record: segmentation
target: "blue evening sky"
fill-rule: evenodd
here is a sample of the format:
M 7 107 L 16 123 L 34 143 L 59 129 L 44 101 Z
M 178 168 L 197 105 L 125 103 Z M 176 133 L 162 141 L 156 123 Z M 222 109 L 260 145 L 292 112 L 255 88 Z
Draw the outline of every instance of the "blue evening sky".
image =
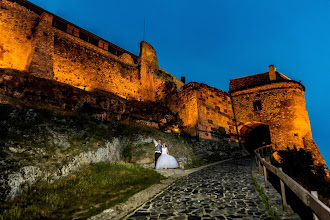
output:
M 109 0 L 92 1 L 88 0 L 31 0 L 31 2 L 99 36 L 137 55 L 139 54 L 139 44 L 143 39 L 144 21 L 145 19 L 145 40 L 152 45 L 156 50 L 160 67 L 179 78 L 184 75 L 188 82 L 193 81 L 201 82 L 228 92 L 230 79 L 268 71 L 268 64 L 275 64 L 278 71 L 292 79 L 299 81 L 306 87 L 306 102 L 312 129 L 313 137 L 328 165 L 330 164 L 329 134 L 325 127 L 330 123 L 330 104 L 330 0 L 309 1 L 305 0 L 247 0 L 165 0 L 123 0 L 119 1 Z

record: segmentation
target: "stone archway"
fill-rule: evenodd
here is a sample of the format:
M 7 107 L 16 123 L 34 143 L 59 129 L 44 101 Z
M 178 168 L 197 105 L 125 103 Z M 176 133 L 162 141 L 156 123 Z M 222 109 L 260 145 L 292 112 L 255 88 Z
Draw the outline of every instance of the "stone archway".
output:
M 257 148 L 262 147 L 260 146 L 271 144 L 271 140 L 270 135 L 269 126 L 263 123 L 259 122 L 248 122 L 243 125 L 239 126 L 240 141 L 244 148 L 251 154 L 253 154 L 253 151 Z

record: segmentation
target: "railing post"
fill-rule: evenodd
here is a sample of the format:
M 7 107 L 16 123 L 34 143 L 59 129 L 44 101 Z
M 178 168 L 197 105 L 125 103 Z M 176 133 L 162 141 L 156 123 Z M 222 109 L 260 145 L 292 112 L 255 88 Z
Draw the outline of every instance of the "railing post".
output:
M 280 178 L 280 182 L 281 190 L 282 200 L 283 210 L 286 211 L 287 205 L 285 190 L 285 186 L 281 179 Z M 278 168 L 282 171 L 282 167 Z
M 317 198 L 318 198 L 318 194 L 317 191 L 311 191 L 311 194 Z M 313 220 L 319 220 L 319 219 L 315 213 L 313 211 Z
M 261 148 L 261 156 L 263 159 L 263 148 Z
M 256 167 L 258 164 L 258 160 L 256 154 L 255 157 Z
M 307 207 L 311 208 L 313 212 L 313 219 L 330 219 L 330 208 L 328 207 L 318 199 L 317 191 L 312 191 L 311 193 L 307 191 L 300 185 L 286 174 L 283 171 L 282 167 L 277 168 L 272 165 L 262 158 L 261 157 L 260 153 L 263 154 L 263 148 L 267 147 L 261 147 L 254 150 L 254 154 L 255 152 L 255 157 L 256 161 L 259 171 L 259 175 L 263 173 L 265 182 L 265 187 L 268 187 L 267 175 L 267 171 L 274 173 L 280 180 L 280 184 L 282 200 L 282 207 L 285 212 L 288 212 L 288 207 L 285 190 L 286 186 L 293 191 Z M 269 150 L 273 153 L 278 151 L 276 151 L 276 146 L 270 146 Z M 268 148 L 265 152 L 267 153 Z
M 263 165 L 264 178 L 265 182 L 265 187 L 267 188 L 268 187 L 267 180 L 267 171 L 265 166 Z

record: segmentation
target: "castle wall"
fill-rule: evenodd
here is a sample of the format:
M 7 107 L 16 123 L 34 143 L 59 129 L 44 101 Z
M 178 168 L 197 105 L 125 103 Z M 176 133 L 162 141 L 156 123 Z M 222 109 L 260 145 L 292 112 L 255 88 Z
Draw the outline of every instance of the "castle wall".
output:
M 132 59 L 126 58 L 121 60 L 113 55 L 97 47 L 56 29 L 54 45 L 54 79 L 61 82 L 89 91 L 95 89 L 97 89 L 111 92 L 125 98 L 133 98 L 139 100 L 143 99 L 143 95 L 140 90 L 141 86 L 141 80 L 138 67 L 134 64 Z M 125 53 L 121 56 L 125 58 Z
M 0 68 L 10 68 L 20 70 L 28 70 L 32 54 L 32 34 L 33 29 L 37 22 L 39 16 L 36 14 L 31 12 L 27 9 L 11 2 L 7 1 L 1 1 L 0 17 Z
M 29 72 L 36 76 L 44 78 L 53 79 L 54 74 L 53 71 L 53 67 L 54 45 L 54 29 L 52 26 L 53 16 L 50 15 L 44 12 L 39 16 L 36 24 L 34 28 L 33 27 L 32 44 L 31 61 L 29 67 Z
M 302 85 L 296 82 L 277 82 L 232 93 L 233 106 L 235 113 L 238 128 L 241 128 L 245 124 L 251 122 L 261 123 L 269 125 L 272 144 L 274 142 L 276 150 L 284 150 L 288 147 L 292 149 L 293 147 L 309 149 L 315 156 L 320 157 L 319 160 L 324 160 L 319 152 L 319 151 L 312 138 L 311 129 L 305 102 L 304 89 Z
M 166 102 L 167 98 L 168 99 L 174 94 L 179 91 L 182 91 L 184 84 L 184 83 L 169 73 L 162 69 L 158 67 L 153 70 L 153 76 L 155 97 L 156 101 Z
M 197 136 L 199 139 L 198 145 L 194 146 L 196 152 L 200 157 L 209 159 L 210 160 L 216 160 L 235 157 L 241 155 L 235 124 L 234 115 L 229 94 L 218 89 L 203 84 L 195 83 L 189 83 L 183 87 L 183 91 L 174 94 L 167 104 L 174 113 L 177 113 L 181 120 L 184 127 L 185 132 L 193 136 Z
M 199 130 L 199 137 L 206 139 L 217 138 L 217 136 L 226 134 L 232 138 L 233 140 L 236 139 L 237 132 L 236 131 L 234 119 L 234 115 L 230 98 L 229 94 L 218 89 L 208 86 L 204 84 L 201 84 L 198 90 L 199 95 L 198 100 L 198 112 L 199 122 L 198 126 Z
M 189 130 L 190 134 L 199 136 L 199 138 L 206 139 L 215 139 L 213 140 L 221 139 L 225 136 L 231 137 L 232 141 L 237 141 L 237 132 L 236 132 L 234 116 L 230 96 L 229 94 L 218 89 L 203 84 L 195 83 L 190 83 L 184 86 L 182 91 L 173 95 L 170 102 L 168 104 L 171 110 L 179 115 L 186 130 Z
M 51 80 L 37 77 L 25 72 L 8 69 L 0 69 L 0 103 L 12 105 L 21 108 L 23 107 L 49 109 L 53 111 L 58 110 L 85 112 L 85 113 L 92 114 L 103 120 L 115 120 L 130 121 L 156 127 L 167 126 L 176 123 L 177 118 L 168 108 L 152 102 L 142 102 L 135 100 L 129 100 L 121 98 L 108 92 L 101 91 L 87 92 L 69 85 Z
M 193 136 L 195 136 L 199 133 L 197 132 L 198 122 L 198 115 L 197 96 L 197 92 L 193 87 L 188 85 L 179 93 L 174 94 L 168 102 L 167 104 L 172 112 L 177 113 L 182 121 L 182 126 L 184 127 L 184 131 Z
M 0 40 L 0 68 L 8 68 L 28 71 L 38 77 L 52 79 L 86 90 L 102 90 L 113 93 L 124 98 L 148 101 L 163 101 L 170 95 L 182 87 L 183 83 L 178 80 L 170 74 L 159 68 L 156 53 L 152 46 L 145 42 L 141 42 L 140 48 L 139 65 L 135 64 L 138 57 L 114 45 L 111 45 L 98 37 L 56 16 L 51 14 L 36 6 L 32 6 L 28 4 L 24 6 L 5 0 L 1 2 L 2 7 L 0 15 L 0 29 L 1 33 Z

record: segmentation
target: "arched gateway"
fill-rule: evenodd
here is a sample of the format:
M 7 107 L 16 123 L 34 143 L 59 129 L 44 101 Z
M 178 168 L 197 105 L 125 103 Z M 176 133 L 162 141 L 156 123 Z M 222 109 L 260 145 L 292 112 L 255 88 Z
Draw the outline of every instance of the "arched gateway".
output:
M 253 154 L 253 151 L 257 148 L 261 147 L 261 146 L 270 144 L 271 142 L 269 127 L 269 126 L 263 123 L 259 122 L 248 122 L 238 127 L 240 137 L 240 141 L 244 148 L 251 154 Z

